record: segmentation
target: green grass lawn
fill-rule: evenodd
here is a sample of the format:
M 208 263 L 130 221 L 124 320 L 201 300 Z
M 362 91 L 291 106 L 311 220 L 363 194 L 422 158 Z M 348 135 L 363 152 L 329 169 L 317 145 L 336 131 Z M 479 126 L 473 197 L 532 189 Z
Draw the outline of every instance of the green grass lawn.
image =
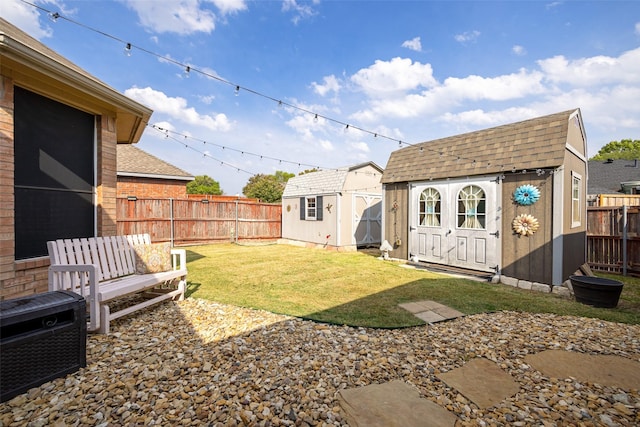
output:
M 423 322 L 399 307 L 399 303 L 423 300 L 434 300 L 468 314 L 505 310 L 591 317 L 623 323 L 640 323 L 640 279 L 617 276 L 606 276 L 626 282 L 617 309 L 594 308 L 558 296 L 447 276 L 422 270 L 402 267 L 402 262 L 383 261 L 374 256 L 359 252 L 338 252 L 285 245 L 253 245 L 215 244 L 187 248 L 188 276 L 188 296 L 331 323 L 358 326 L 392 328 L 419 325 Z

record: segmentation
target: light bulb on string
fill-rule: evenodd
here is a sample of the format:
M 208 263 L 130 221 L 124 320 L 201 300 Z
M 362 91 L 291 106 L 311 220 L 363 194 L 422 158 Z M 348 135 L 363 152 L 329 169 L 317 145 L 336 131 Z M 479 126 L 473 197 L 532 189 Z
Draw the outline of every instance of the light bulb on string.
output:
M 240 88 L 240 86 L 236 86 L 235 89 L 234 94 L 236 95 L 234 96 L 239 96 Z
M 185 69 L 185 70 L 184 74 L 185 78 L 189 78 L 190 76 L 191 67 L 187 65 Z
M 54 22 L 55 24 L 60 16 L 61 15 L 57 12 L 55 12 L 51 13 L 51 11 L 48 15 L 49 19 L 53 22 Z
M 132 53 L 131 51 L 132 45 L 131 47 L 131 43 L 127 43 L 124 49 L 124 52 L 126 56 L 130 57 Z
M 314 119 L 313 118 L 314 123 L 318 123 L 318 114 L 315 114 Z

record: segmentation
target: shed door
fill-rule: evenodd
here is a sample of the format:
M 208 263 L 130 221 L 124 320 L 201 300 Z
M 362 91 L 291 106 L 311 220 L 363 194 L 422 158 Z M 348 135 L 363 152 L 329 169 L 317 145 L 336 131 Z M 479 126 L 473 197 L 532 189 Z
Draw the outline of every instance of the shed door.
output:
M 355 194 L 353 200 L 354 211 L 353 224 L 353 242 L 357 245 L 362 245 L 377 244 L 381 243 L 382 215 L 382 197 L 379 195 L 371 195 Z
M 484 271 L 495 271 L 499 266 L 500 254 L 499 237 L 500 215 L 498 181 L 487 178 L 417 184 L 411 187 L 410 242 L 410 257 L 420 261 L 431 262 Z

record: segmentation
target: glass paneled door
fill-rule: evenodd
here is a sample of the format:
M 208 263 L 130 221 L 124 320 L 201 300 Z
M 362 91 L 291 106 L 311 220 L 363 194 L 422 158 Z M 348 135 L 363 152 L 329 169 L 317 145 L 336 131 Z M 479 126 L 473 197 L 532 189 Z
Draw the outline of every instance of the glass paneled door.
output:
M 486 178 L 439 181 L 415 184 L 411 186 L 410 223 L 410 256 L 415 260 L 443 264 L 484 271 L 497 271 L 500 259 L 500 201 L 498 179 Z

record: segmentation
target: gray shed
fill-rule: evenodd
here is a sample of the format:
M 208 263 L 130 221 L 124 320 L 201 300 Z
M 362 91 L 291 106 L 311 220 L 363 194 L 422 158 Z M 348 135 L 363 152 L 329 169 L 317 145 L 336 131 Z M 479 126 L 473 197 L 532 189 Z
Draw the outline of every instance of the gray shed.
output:
M 354 250 L 360 246 L 379 245 L 381 241 L 382 215 L 382 185 L 380 181 L 382 174 L 382 169 L 372 161 L 353 166 L 329 170 L 324 170 L 307 173 L 289 179 L 285 188 L 282 199 L 282 238 L 287 241 L 312 246 L 320 246 L 344 250 Z

